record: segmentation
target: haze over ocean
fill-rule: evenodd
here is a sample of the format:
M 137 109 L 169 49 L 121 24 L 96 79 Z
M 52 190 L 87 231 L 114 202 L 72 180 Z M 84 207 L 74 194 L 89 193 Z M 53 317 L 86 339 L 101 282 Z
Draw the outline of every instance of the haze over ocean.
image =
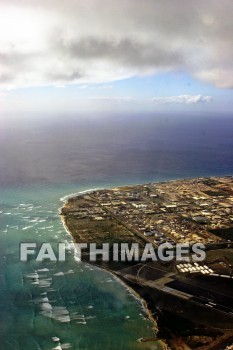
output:
M 1 149 L 0 168 L 0 186 L 7 186 L 63 184 L 76 184 L 83 186 L 96 184 L 101 185 L 119 182 L 141 182 L 190 177 L 233 174 L 233 118 L 229 116 L 215 115 L 194 115 L 190 116 L 141 114 L 137 115 L 105 115 L 99 116 L 59 116 L 56 121 L 52 117 L 44 118 L 19 120 L 16 125 L 14 120 L 2 122 L 0 145 Z
M 116 186 L 121 184 L 140 183 L 179 178 L 233 174 L 233 118 L 226 116 L 195 116 L 191 117 L 166 115 L 156 116 L 150 114 L 144 115 L 87 116 L 78 118 L 68 116 L 60 117 L 56 120 L 21 120 L 15 128 L 15 122 L 9 121 L 1 124 L 0 139 L 1 154 L 0 161 L 0 186 L 1 190 L 0 209 L 0 310 L 0 330 L 1 348 L 5 350 L 32 350 L 57 348 L 59 338 L 62 349 L 148 349 L 150 345 L 135 342 L 138 338 L 152 336 L 151 323 L 144 319 L 140 303 L 131 296 L 128 291 L 108 274 L 85 264 L 78 264 L 70 253 L 67 262 L 62 264 L 49 262 L 37 263 L 33 259 L 27 264 L 19 262 L 19 242 L 51 242 L 56 251 L 57 242 L 71 241 L 71 237 L 65 232 L 60 220 L 57 209 L 62 205 L 60 198 L 67 194 L 91 188 Z M 150 349 L 160 349 L 159 343 Z

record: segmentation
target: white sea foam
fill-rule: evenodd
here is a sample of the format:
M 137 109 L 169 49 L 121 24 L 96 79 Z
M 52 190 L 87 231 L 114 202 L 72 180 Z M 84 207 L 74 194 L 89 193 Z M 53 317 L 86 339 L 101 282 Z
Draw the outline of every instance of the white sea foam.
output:
M 82 195 L 86 193 L 91 193 L 98 190 L 100 190 L 103 188 L 92 188 L 94 189 L 90 189 L 82 191 L 81 191 L 74 193 L 73 193 L 66 195 L 65 196 L 60 198 L 60 201 L 64 202 L 70 199 L 71 198 Z
M 75 261 L 80 262 L 81 262 L 81 259 L 76 255 L 75 254 L 74 259 Z M 82 272 L 83 272 L 83 270 L 79 270 Z
M 110 278 L 106 279 L 108 280 L 102 280 L 99 282 L 104 283 L 113 283 L 114 281 Z
M 62 272 L 57 272 L 59 273 L 55 273 L 54 276 L 64 276 L 64 273 Z
M 38 279 L 39 277 L 38 273 L 36 272 L 33 273 L 25 275 L 26 278 L 33 278 Z
M 61 344 L 61 346 L 62 350 L 64 349 L 68 349 L 72 347 L 73 346 L 69 343 L 63 343 L 65 344 Z
M 49 302 L 49 301 L 48 297 L 44 297 L 42 298 L 43 302 Z
M 66 323 L 70 322 L 70 318 L 68 310 L 67 311 L 66 307 L 51 307 L 53 306 L 49 303 L 42 303 L 41 306 L 41 314 L 45 316 L 46 317 L 51 318 L 57 321 L 62 323 Z
M 82 320 L 83 323 L 85 320 L 85 316 L 83 315 L 78 315 L 75 314 L 71 315 L 72 320 Z
M 60 340 L 60 338 L 59 338 L 55 336 L 56 337 L 52 337 L 52 340 L 55 342 L 59 342 Z
M 41 309 L 44 311 L 51 311 L 52 309 L 52 305 L 48 302 L 43 302 L 41 305 Z
M 68 310 L 67 311 L 66 307 L 54 307 L 53 309 L 52 318 L 62 323 L 65 323 L 70 322 L 70 318 Z
M 38 279 L 32 282 L 30 283 L 34 285 L 39 285 L 39 280 Z
M 27 230 L 33 227 L 33 225 L 28 225 L 30 226 L 26 226 L 21 229 L 23 230 Z
M 39 287 L 43 288 L 50 287 L 52 282 L 51 281 L 50 279 L 42 279 L 44 280 L 39 280 Z

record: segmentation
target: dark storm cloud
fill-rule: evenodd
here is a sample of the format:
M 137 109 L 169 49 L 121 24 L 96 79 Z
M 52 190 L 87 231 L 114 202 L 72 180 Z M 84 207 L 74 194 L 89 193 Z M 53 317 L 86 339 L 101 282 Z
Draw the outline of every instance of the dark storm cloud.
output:
M 72 58 L 92 60 L 98 60 L 103 59 L 109 61 L 111 61 L 116 64 L 122 64 L 127 66 L 146 67 L 167 67 L 176 65 L 181 66 L 184 62 L 182 55 L 178 52 L 172 51 L 154 46 L 149 47 L 146 44 L 133 39 L 125 38 L 121 40 L 96 38 L 94 37 L 86 37 L 79 40 L 68 42 L 61 40 L 57 42 L 57 48 L 61 55 L 65 53 L 72 57 Z

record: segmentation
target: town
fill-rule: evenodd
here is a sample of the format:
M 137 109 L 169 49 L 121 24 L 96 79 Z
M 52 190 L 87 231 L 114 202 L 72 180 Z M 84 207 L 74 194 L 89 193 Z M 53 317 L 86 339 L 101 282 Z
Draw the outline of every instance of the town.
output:
M 211 348 L 213 343 L 216 347 L 231 341 L 232 337 L 233 303 L 232 292 L 233 270 L 233 177 L 226 176 L 222 177 L 200 178 L 126 186 L 110 189 L 102 189 L 79 194 L 69 198 L 61 210 L 61 217 L 65 227 L 72 234 L 74 242 L 88 244 L 96 243 L 97 249 L 107 242 L 113 248 L 123 243 L 127 243 L 131 249 L 127 253 L 132 252 L 132 247 L 137 243 L 141 252 L 149 244 L 157 253 L 162 245 L 169 245 L 177 254 L 177 246 L 182 245 L 193 247 L 197 244 L 204 246 L 206 255 L 204 261 L 195 261 L 190 249 L 187 253 L 189 258 L 178 259 L 170 261 L 147 259 L 143 261 L 104 261 L 98 258 L 93 263 L 87 250 L 84 260 L 109 271 L 119 278 L 145 300 L 151 313 L 158 316 L 159 322 L 167 320 L 159 330 L 158 337 L 169 339 L 168 343 L 171 348 L 178 349 L 196 348 L 205 350 Z M 173 341 L 174 333 L 182 337 L 182 347 L 177 347 Z M 183 325 L 178 329 L 174 329 L 175 325 Z M 190 330 L 195 329 L 195 334 Z M 119 248 L 119 254 L 123 252 Z
M 71 216 L 72 224 L 77 229 L 80 237 L 85 242 L 94 242 L 96 238 L 98 242 L 103 239 L 116 242 L 120 239 L 127 239 L 140 242 L 145 241 L 157 246 L 163 243 L 189 243 L 220 244 L 224 242 L 230 242 L 233 230 L 233 177 L 223 177 L 221 178 L 200 178 L 188 180 L 177 180 L 166 182 L 132 186 L 126 186 L 113 189 L 99 190 L 72 198 L 62 210 L 67 217 Z

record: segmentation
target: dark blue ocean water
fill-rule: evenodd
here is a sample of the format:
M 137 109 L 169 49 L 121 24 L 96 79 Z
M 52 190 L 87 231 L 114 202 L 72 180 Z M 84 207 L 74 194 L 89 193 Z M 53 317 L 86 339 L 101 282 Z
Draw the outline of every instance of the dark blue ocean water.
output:
M 19 242 L 51 242 L 56 250 L 57 242 L 72 240 L 63 228 L 58 215 L 58 208 L 63 204 L 59 199 L 67 194 L 93 188 L 108 187 L 124 184 L 202 176 L 233 174 L 233 118 L 226 116 L 157 116 L 153 115 L 77 116 L 63 116 L 42 118 L 5 121 L 0 122 L 0 249 L 0 348 L 5 350 L 72 349 L 90 350 L 97 349 L 160 349 L 159 343 L 149 344 L 141 344 L 136 341 L 139 337 L 152 336 L 151 323 L 145 319 L 140 303 L 131 295 L 129 291 L 109 274 L 74 260 L 72 253 L 68 251 L 68 261 L 62 264 L 49 262 L 37 263 L 33 259 L 28 263 L 19 262 Z M 59 342 L 53 337 L 60 338 Z
M 105 115 L 101 116 L 65 116 L 42 118 L 41 121 L 28 118 L 22 121 L 5 123 L 1 120 L 0 139 L 1 156 L 0 161 L 0 186 L 11 186 L 51 184 L 102 184 L 120 182 L 138 182 L 148 180 L 152 180 L 209 175 L 231 174 L 233 169 L 233 116 L 169 116 L 140 115 L 124 116 L 120 115 L 112 116 Z

